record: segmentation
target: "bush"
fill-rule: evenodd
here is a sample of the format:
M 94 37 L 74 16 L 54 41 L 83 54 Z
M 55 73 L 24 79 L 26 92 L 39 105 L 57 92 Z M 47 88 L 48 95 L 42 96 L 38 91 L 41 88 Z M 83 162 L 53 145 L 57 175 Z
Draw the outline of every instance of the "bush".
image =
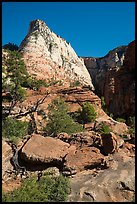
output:
M 3 191 L 2 198 L 2 202 L 52 202 L 62 202 L 67 200 L 67 197 L 70 191 L 69 182 L 68 178 L 65 177 L 61 175 L 59 177 L 55 177 L 51 176 L 45 174 L 45 175 L 41 177 L 39 181 L 36 181 L 36 177 L 34 177 L 24 180 L 24 181 L 21 187 L 9 193 L 4 193 Z
M 79 121 L 81 121 L 83 123 L 87 123 L 94 122 L 96 118 L 96 113 L 94 108 L 91 103 L 87 102 L 85 102 L 82 108 L 82 110 L 79 110 L 79 117 L 78 115 Z
M 9 92 L 11 96 L 12 100 L 16 101 L 20 101 L 24 100 L 25 93 L 25 89 L 23 89 L 21 84 L 22 84 L 24 80 L 28 77 L 28 73 L 23 60 L 22 59 L 22 55 L 17 51 L 10 51 L 9 49 L 8 53 L 8 57 L 3 63 L 5 67 L 5 77 L 3 78 L 3 82 L 2 89 L 3 87 L 3 92 Z
M 108 125 L 107 125 L 102 122 L 101 122 L 100 126 L 99 131 L 101 134 L 109 134 L 111 130 Z
M 70 83 L 70 87 L 80 86 L 81 84 L 81 82 L 77 80 L 75 81 L 74 81 Z
M 83 130 L 82 126 L 74 121 L 68 113 L 68 108 L 66 104 L 63 100 L 59 99 L 54 99 L 56 100 L 53 100 L 51 104 L 50 104 L 48 108 L 49 110 L 48 118 L 49 118 L 48 122 L 44 130 L 46 133 L 46 135 L 51 135 L 55 136 L 59 133 L 61 132 L 65 132 L 69 134 L 73 133 L 80 132 Z
M 131 127 L 135 127 L 135 116 L 130 116 L 127 120 L 127 125 Z
M 116 121 L 125 123 L 127 121 L 123 118 L 116 118 Z
M 24 122 L 10 118 L 9 117 L 4 119 L 3 118 L 2 125 L 2 137 L 8 138 L 10 140 L 15 143 L 17 142 L 19 138 L 21 138 L 26 135 L 28 134 L 28 122 Z
M 18 50 L 18 46 L 16 44 L 8 42 L 10 43 L 3 45 L 3 49 L 7 49 L 13 51 L 17 51 Z
M 135 127 L 129 127 L 128 132 L 132 138 L 133 137 L 135 136 Z
M 22 86 L 28 88 L 35 90 L 40 90 L 38 89 L 42 86 L 47 87 L 50 86 L 43 80 L 39 79 L 39 80 L 34 78 L 28 77 L 30 78 L 27 78 L 23 81 Z

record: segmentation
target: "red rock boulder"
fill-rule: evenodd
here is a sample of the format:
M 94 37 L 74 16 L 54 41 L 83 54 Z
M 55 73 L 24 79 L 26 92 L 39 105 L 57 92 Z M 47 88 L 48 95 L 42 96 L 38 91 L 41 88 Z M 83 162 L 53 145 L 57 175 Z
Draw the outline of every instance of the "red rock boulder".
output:
M 114 151 L 118 151 L 118 148 L 122 146 L 124 144 L 124 140 L 117 136 L 112 132 L 111 132 L 107 134 L 101 134 L 102 141 L 102 145 L 104 153 L 107 155 L 116 152 Z
M 95 147 L 83 147 L 80 149 L 76 149 L 75 145 L 70 148 L 69 154 L 66 155 L 65 160 L 63 172 L 63 174 L 70 175 L 74 174 L 80 171 L 87 169 L 91 169 L 96 167 L 103 163 L 104 157 L 100 152 L 100 150 Z
M 69 144 L 62 141 L 61 140 L 50 137 L 44 137 L 40 135 L 36 134 L 34 134 L 24 146 L 22 149 L 21 156 L 21 158 L 28 162 L 35 163 L 35 164 L 46 163 L 57 162 L 61 162 L 66 154 L 68 153 L 68 149 L 70 146 Z

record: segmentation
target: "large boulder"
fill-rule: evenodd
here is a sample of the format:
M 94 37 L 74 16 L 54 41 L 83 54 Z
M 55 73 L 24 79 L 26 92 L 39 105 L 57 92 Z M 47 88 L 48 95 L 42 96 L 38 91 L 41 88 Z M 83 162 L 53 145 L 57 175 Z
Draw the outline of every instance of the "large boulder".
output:
M 95 146 L 100 145 L 101 141 L 101 136 L 97 133 L 93 131 L 83 131 L 85 132 L 74 133 L 70 135 L 69 135 L 66 133 L 59 133 L 57 136 L 57 138 L 72 145 L 74 145 L 78 147 L 79 148 L 83 147 L 84 146 L 92 146 L 90 145 Z
M 111 132 L 107 134 L 101 134 L 102 141 L 102 145 L 104 153 L 107 155 L 111 153 L 114 153 L 116 150 L 117 152 L 120 146 L 121 148 L 124 143 L 124 140 L 118 136 L 116 135 L 112 132 Z
M 79 143 L 71 143 L 69 144 L 57 138 L 48 137 L 44 137 L 40 135 L 34 134 L 32 136 L 22 148 L 21 151 L 21 158 L 26 161 L 34 165 L 35 164 L 39 165 L 43 163 L 44 164 L 62 165 L 63 169 L 63 173 L 67 175 L 71 175 L 83 170 L 86 169 L 94 168 L 98 166 L 102 163 L 104 159 L 104 155 L 101 154 L 99 148 L 89 146 L 93 144 L 93 138 L 88 137 L 91 133 L 87 136 L 86 140 L 86 135 L 82 146 L 80 146 L 80 141 L 76 141 Z M 80 133 L 78 140 L 82 137 L 82 133 Z M 69 138 L 67 134 L 63 133 L 67 138 Z M 85 141 L 90 143 L 84 145 Z M 60 136 L 61 138 L 61 133 Z M 83 138 L 84 139 L 84 135 Z
M 36 134 L 33 134 L 32 136 L 24 146 L 22 149 L 21 154 L 21 158 L 26 161 L 29 162 L 37 164 L 46 163 L 58 162 L 62 162 L 63 159 L 68 152 L 69 147 L 70 145 L 58 139 L 50 137 L 44 137 L 40 135 Z
M 83 147 L 79 149 L 75 148 L 77 147 L 72 145 L 70 149 L 69 154 L 66 155 L 65 160 L 63 171 L 63 174 L 70 175 L 74 174 L 80 171 L 87 169 L 92 169 L 96 167 L 101 165 L 102 164 L 104 160 L 104 156 L 100 153 L 100 150 L 95 147 Z

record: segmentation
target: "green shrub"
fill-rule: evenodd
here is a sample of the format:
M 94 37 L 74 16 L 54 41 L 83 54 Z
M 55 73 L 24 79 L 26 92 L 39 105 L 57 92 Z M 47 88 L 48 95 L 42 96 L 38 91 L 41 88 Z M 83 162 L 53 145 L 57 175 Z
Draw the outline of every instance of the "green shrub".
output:
M 125 123 L 127 121 L 123 118 L 116 118 L 116 121 Z
M 135 127 L 131 127 L 128 129 L 128 133 L 133 136 L 134 134 L 135 136 Z
M 7 58 L 3 60 L 3 64 L 5 67 L 5 76 L 3 79 L 2 86 L 3 92 L 9 92 L 11 96 L 12 100 L 16 101 L 20 101 L 24 100 L 25 94 L 25 89 L 23 89 L 21 84 L 22 84 L 24 80 L 28 77 L 28 73 L 23 60 L 22 57 L 21 53 L 20 53 L 17 51 L 10 51 L 9 49 L 8 54 L 8 58 Z
M 135 127 L 135 116 L 130 116 L 127 120 L 127 125 L 131 127 Z
M 22 86 L 28 88 L 35 90 L 40 90 L 38 89 L 42 86 L 47 87 L 49 86 L 45 81 L 40 79 L 40 80 L 34 78 L 28 77 L 30 78 L 27 78 L 23 81 Z
M 99 131 L 101 134 L 109 134 L 111 130 L 108 125 L 107 125 L 102 122 L 101 123 L 99 126 L 100 126 Z
M 65 132 L 69 134 L 77 132 L 81 132 L 83 130 L 82 126 L 74 121 L 68 113 L 68 108 L 66 104 L 63 100 L 59 99 L 54 99 L 51 104 L 50 104 L 48 108 L 49 110 L 48 118 L 49 118 L 48 122 L 44 130 L 46 134 L 47 135 L 51 135 L 55 136 L 59 133 L 61 132 Z
M 16 44 L 8 42 L 10 43 L 3 45 L 3 49 L 5 49 L 13 51 L 17 51 L 18 50 L 18 46 Z
M 69 182 L 68 178 L 65 177 L 61 175 L 59 177 L 55 177 L 51 176 L 45 174 L 45 175 L 41 177 L 39 181 L 36 181 L 37 178 L 35 177 L 30 178 L 25 180 L 24 181 L 21 187 L 9 193 L 4 193 L 3 191 L 2 198 L 2 202 L 62 202 L 67 200 L 68 195 L 70 191 Z
M 77 80 L 75 81 L 74 81 L 70 83 L 70 87 L 80 86 L 81 84 L 81 82 Z
M 53 77 L 49 79 L 48 82 L 49 87 L 50 86 L 55 85 L 60 83 L 60 80 L 57 80 Z
M 15 143 L 17 142 L 19 138 L 21 138 L 26 135 L 28 134 L 28 122 L 24 122 L 17 120 L 7 117 L 8 118 L 3 119 L 2 124 L 2 137 L 3 137 L 7 138 Z
M 82 108 L 82 110 L 79 110 L 79 117 L 78 115 L 79 121 L 80 121 L 85 124 L 86 123 L 94 122 L 96 118 L 96 112 L 94 108 L 90 102 L 85 102 Z

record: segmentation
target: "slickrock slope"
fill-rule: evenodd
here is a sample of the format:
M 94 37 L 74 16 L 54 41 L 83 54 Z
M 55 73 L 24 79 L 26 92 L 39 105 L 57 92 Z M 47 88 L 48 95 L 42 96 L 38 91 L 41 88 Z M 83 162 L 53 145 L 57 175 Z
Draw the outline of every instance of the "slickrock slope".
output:
M 96 170 L 91 170 L 80 172 L 81 173 L 75 175 L 70 179 L 71 187 L 71 193 L 68 200 L 70 202 L 124 202 L 135 202 L 135 158 L 130 156 L 127 156 L 127 152 L 122 151 L 113 155 L 109 158 L 110 162 L 110 165 L 108 169 Z
M 19 49 L 23 54 L 23 58 L 24 56 L 25 63 L 30 74 L 36 76 L 36 78 L 43 79 L 49 79 L 51 78 L 55 80 L 60 80 L 64 82 L 65 85 L 65 83 L 69 83 L 71 81 L 75 81 L 77 80 L 86 85 L 90 85 L 91 86 L 93 90 L 94 88 L 92 84 L 90 75 L 85 66 L 83 60 L 79 58 L 69 43 L 65 40 L 50 30 L 47 25 L 43 21 L 39 20 L 35 20 L 30 23 L 29 31 L 25 38 L 22 42 L 19 48 Z
M 133 116 L 135 111 L 135 80 L 134 76 L 135 64 L 135 41 L 133 41 L 127 46 L 123 46 L 115 49 L 109 52 L 105 57 L 101 58 L 84 58 L 85 65 L 86 65 L 92 77 L 94 86 L 98 94 L 104 96 L 108 110 L 116 116 Z

